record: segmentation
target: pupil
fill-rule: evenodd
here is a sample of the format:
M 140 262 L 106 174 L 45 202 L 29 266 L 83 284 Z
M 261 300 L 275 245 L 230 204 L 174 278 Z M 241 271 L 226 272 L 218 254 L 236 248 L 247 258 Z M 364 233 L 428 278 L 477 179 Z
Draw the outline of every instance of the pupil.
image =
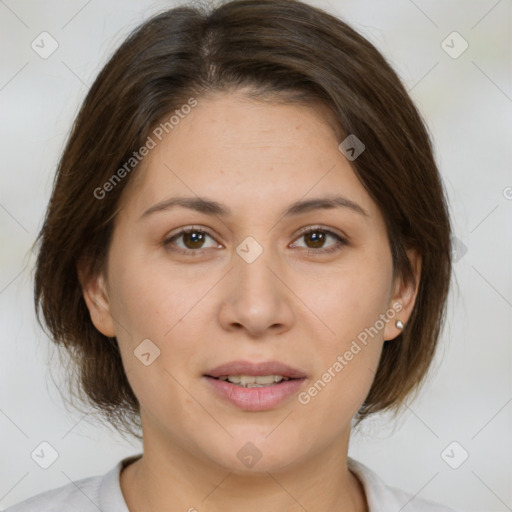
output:
M 324 241 L 325 234 L 318 231 L 315 231 L 308 234 L 307 233 L 307 238 L 309 238 L 312 242 L 315 248 L 316 247 L 321 247 Z
M 202 242 L 204 238 L 204 234 L 192 231 L 193 232 L 185 233 L 184 237 L 186 245 L 189 245 L 189 242 L 192 246 L 192 248 L 196 248 L 196 245 L 200 247 Z

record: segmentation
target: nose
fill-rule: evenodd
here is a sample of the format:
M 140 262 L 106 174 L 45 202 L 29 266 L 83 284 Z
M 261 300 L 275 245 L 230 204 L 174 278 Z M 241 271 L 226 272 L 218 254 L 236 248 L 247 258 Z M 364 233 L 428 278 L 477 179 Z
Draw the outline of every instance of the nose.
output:
M 293 294 L 286 282 L 286 277 L 279 262 L 271 256 L 270 251 L 264 251 L 256 260 L 249 263 L 237 255 L 234 256 L 234 267 L 225 278 L 225 290 L 222 296 L 219 312 L 219 321 L 224 329 L 230 331 L 244 331 L 252 338 L 263 337 L 270 334 L 282 334 L 291 328 L 294 322 L 293 299 Z

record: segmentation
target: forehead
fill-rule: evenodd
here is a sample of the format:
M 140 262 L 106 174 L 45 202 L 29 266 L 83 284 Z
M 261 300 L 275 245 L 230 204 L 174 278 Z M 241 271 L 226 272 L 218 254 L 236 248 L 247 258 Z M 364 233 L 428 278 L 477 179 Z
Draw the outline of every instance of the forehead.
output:
M 286 104 L 251 100 L 240 94 L 216 94 L 197 99 L 197 105 L 159 140 L 154 137 L 155 146 L 139 165 L 123 195 L 123 206 L 139 211 L 163 199 L 167 195 L 206 196 L 231 205 L 242 208 L 250 203 L 251 207 L 279 205 L 303 198 L 339 193 L 365 206 L 371 213 L 375 211 L 375 206 L 347 160 L 338 149 L 340 134 L 329 110 L 323 105 Z

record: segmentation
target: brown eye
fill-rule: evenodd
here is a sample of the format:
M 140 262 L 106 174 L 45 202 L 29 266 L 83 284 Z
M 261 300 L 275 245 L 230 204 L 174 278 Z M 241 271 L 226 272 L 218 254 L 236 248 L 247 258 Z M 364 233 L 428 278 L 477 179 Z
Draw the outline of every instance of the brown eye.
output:
M 197 228 L 186 228 L 166 239 L 163 244 L 167 248 L 171 251 L 190 254 L 195 252 L 199 253 L 201 250 L 206 249 L 205 244 L 206 241 L 209 237 L 214 243 L 209 247 L 218 247 L 218 245 L 209 234 L 202 230 Z
M 302 232 L 298 239 L 303 238 L 305 242 L 305 246 L 304 248 L 308 254 L 319 254 L 332 252 L 339 249 L 346 244 L 346 240 L 344 238 L 330 230 L 324 229 L 325 228 L 314 227 Z M 336 241 L 324 248 L 324 246 L 329 239 L 333 239 Z
M 311 243 L 313 248 L 321 248 L 325 242 L 326 238 L 327 238 L 325 233 L 321 231 L 317 230 L 313 231 L 310 231 L 303 235 L 306 241 L 306 243 Z
M 183 238 L 184 245 L 190 249 L 196 249 L 201 248 L 204 242 L 205 238 L 205 233 L 196 231 L 190 231 L 182 234 Z

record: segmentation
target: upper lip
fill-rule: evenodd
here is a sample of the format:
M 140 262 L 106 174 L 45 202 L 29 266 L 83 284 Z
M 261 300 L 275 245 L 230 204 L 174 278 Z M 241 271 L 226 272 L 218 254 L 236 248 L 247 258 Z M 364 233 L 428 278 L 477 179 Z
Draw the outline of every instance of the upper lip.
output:
M 204 375 L 216 378 L 223 376 L 236 375 L 261 376 L 270 375 L 279 375 L 290 378 L 305 378 L 306 374 L 300 370 L 285 364 L 278 361 L 268 361 L 256 363 L 250 361 L 240 360 L 236 360 L 221 365 L 209 371 Z

